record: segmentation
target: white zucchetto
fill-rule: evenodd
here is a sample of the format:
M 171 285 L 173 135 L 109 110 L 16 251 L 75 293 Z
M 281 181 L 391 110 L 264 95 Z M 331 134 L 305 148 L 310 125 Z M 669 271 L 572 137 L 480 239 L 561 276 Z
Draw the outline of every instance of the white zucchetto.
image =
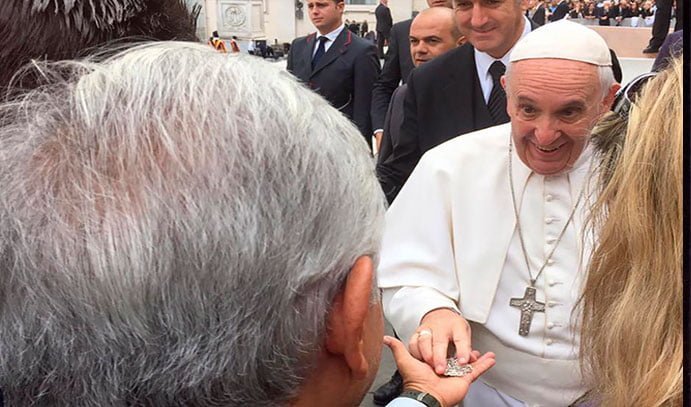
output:
M 519 40 L 511 53 L 510 62 L 531 59 L 564 59 L 584 62 L 598 66 L 612 66 L 611 54 L 608 46 L 603 38 L 593 30 L 580 24 L 564 20 L 560 20 L 541 27 L 532 31 Z

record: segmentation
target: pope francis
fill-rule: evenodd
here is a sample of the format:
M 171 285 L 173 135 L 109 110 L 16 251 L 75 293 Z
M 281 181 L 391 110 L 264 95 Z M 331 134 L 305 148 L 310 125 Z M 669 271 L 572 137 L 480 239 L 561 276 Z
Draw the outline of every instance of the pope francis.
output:
M 378 282 L 383 291 L 385 315 L 401 338 L 409 341 L 410 352 L 443 374 L 448 350 L 462 364 L 472 359 L 471 349 L 496 353 L 496 367 L 471 386 L 463 406 L 567 406 L 585 392 L 578 361 L 579 315 L 576 307 L 592 242 L 592 233 L 582 230 L 593 198 L 596 158 L 588 141 L 591 128 L 610 107 L 618 87 L 612 75 L 610 53 L 606 42 L 593 30 L 569 21 L 558 21 L 527 34 L 514 48 L 502 83 L 506 91 L 510 123 L 452 139 L 425 154 L 387 214 Z

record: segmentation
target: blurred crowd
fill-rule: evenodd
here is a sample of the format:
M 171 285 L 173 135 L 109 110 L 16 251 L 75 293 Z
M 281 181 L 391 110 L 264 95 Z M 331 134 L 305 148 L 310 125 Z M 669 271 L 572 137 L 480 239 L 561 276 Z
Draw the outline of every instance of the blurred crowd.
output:
M 566 15 L 559 18 L 581 19 L 588 20 L 597 21 L 599 25 L 614 26 L 621 26 L 623 20 L 629 18 L 638 18 L 644 20 L 634 25 L 643 26 L 650 26 L 653 22 L 653 17 L 657 9 L 656 0 L 586 0 L 569 0 L 565 3 L 568 7 L 568 11 Z M 529 16 L 533 16 L 538 9 L 544 8 L 544 18 L 551 21 L 557 10 L 560 0 L 542 1 L 544 0 L 533 0 L 530 5 L 530 9 Z M 676 17 L 673 10 L 672 17 Z

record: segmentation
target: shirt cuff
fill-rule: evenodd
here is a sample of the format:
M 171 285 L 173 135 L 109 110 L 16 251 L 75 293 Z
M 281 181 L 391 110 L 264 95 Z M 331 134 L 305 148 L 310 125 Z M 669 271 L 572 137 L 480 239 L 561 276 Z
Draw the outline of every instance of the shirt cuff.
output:
M 406 397 L 398 397 L 386 405 L 388 407 L 427 407 L 422 402 Z

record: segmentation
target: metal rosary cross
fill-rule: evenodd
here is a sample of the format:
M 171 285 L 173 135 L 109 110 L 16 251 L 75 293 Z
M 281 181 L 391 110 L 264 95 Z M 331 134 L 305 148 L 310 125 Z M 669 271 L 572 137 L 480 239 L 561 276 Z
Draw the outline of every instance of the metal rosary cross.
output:
M 519 308 L 521 311 L 521 315 L 519 329 L 519 335 L 523 336 L 527 336 L 529 332 L 534 312 L 545 312 L 545 303 L 543 303 L 536 301 L 536 289 L 530 286 L 526 288 L 523 298 L 510 298 L 510 306 Z

